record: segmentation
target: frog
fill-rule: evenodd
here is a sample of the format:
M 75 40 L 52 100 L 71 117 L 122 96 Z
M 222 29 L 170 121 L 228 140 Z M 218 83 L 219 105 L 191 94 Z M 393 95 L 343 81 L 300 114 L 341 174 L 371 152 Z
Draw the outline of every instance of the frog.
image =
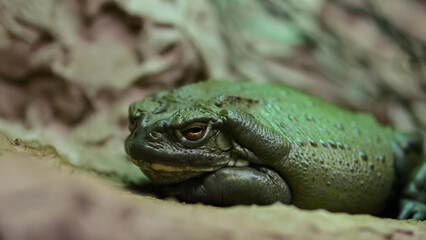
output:
M 426 165 L 423 148 L 423 136 L 419 133 L 409 133 L 397 131 L 388 126 L 383 126 L 370 114 L 352 111 L 285 85 L 244 81 L 208 80 L 191 84 L 169 91 L 163 90 L 152 94 L 142 100 L 131 103 L 129 107 L 129 135 L 125 141 L 125 150 L 130 159 L 158 188 L 184 202 L 202 203 L 219 206 L 250 205 L 267 205 L 279 202 L 306 210 L 323 209 L 333 212 L 345 212 L 351 214 L 378 214 L 389 205 L 390 199 L 396 199 L 398 203 L 397 218 L 425 220 L 426 214 Z

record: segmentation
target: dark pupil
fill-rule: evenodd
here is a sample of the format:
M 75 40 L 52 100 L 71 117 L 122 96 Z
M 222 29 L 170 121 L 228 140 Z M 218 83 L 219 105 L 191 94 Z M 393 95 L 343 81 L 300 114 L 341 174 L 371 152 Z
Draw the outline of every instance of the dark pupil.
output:
M 187 130 L 187 132 L 192 133 L 198 133 L 204 130 L 203 128 L 199 127 L 193 127 L 195 128 L 191 128 Z

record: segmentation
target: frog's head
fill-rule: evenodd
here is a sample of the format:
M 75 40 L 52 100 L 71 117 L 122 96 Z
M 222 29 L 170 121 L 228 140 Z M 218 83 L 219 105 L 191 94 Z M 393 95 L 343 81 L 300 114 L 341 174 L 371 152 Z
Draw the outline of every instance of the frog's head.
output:
M 165 92 L 160 92 L 141 101 L 131 104 L 129 108 L 130 133 L 125 143 L 125 148 L 132 161 L 141 168 L 144 173 L 155 183 L 162 184 L 174 183 L 198 176 L 206 172 L 211 172 L 228 165 L 233 160 L 231 151 L 232 143 L 228 135 L 221 130 L 223 123 L 223 117 L 214 109 L 197 104 L 188 108 L 188 102 L 182 103 L 171 100 Z
M 265 126 L 260 120 L 255 118 L 251 113 L 259 112 L 265 106 L 262 100 L 253 98 L 249 91 L 256 91 L 256 88 L 243 89 L 243 85 L 235 91 L 229 91 L 228 82 L 207 82 L 190 85 L 170 92 L 159 92 L 143 100 L 131 104 L 129 110 L 130 129 L 131 133 L 125 143 L 126 152 L 134 163 L 155 183 L 160 184 L 176 183 L 199 176 L 207 172 L 212 172 L 224 167 L 236 167 L 260 165 L 276 168 L 275 164 L 281 165 L 288 154 L 290 148 L 288 140 L 272 128 Z

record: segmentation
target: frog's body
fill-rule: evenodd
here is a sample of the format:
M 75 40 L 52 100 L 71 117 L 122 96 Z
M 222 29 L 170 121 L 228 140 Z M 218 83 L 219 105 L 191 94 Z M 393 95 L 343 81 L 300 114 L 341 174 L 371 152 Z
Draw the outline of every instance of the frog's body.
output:
M 273 85 L 238 82 L 208 81 L 186 86 L 170 92 L 160 92 L 130 106 L 132 133 L 126 141 L 126 150 L 133 160 L 155 183 L 164 184 L 180 183 L 178 188 L 185 199 L 217 204 L 257 203 L 262 204 L 278 201 L 292 204 L 305 209 L 324 208 L 333 211 L 342 211 L 354 213 L 376 213 L 384 207 L 391 191 L 397 185 L 405 185 L 409 172 L 423 161 L 421 137 L 398 133 L 389 128 L 380 126 L 370 115 L 353 113 L 289 88 Z M 189 125 L 196 123 L 207 131 L 200 139 L 186 139 L 182 134 Z M 425 173 L 419 170 L 413 181 L 424 178 Z M 416 202 L 416 209 L 422 209 L 422 196 Z M 410 195 L 422 194 L 424 190 L 414 189 Z M 267 199 L 261 198 L 263 188 Z

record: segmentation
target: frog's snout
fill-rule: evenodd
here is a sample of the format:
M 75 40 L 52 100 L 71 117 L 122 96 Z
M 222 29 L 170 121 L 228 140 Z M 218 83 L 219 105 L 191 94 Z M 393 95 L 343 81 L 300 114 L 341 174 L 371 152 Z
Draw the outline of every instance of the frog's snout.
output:
M 147 126 L 142 120 L 139 125 L 135 127 L 128 137 L 126 138 L 125 143 L 125 151 L 131 158 L 135 159 L 139 159 L 146 154 L 150 145 L 157 143 L 161 141 L 166 128 L 166 124 L 164 121 L 160 121 L 155 124 L 151 126 Z

